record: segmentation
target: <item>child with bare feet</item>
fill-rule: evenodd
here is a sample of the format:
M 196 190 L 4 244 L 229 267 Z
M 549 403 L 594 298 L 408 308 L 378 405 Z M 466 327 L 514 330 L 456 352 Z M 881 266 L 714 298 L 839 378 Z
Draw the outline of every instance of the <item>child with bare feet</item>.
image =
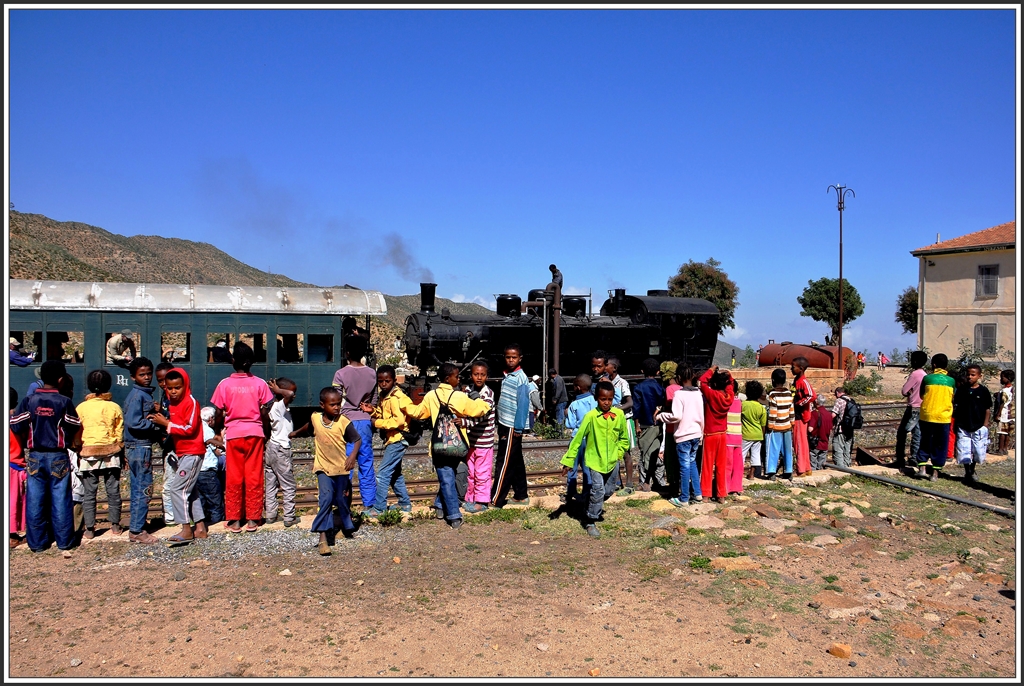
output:
M 332 555 L 327 534 L 335 531 L 333 508 L 337 507 L 342 532 L 345 537 L 351 538 L 356 528 L 350 516 L 352 494 L 351 481 L 351 471 L 355 468 L 361 445 L 360 434 L 354 425 L 341 413 L 342 399 L 340 391 L 333 387 L 324 387 L 319 396 L 320 411 L 313 413 L 309 421 L 293 433 L 293 437 L 314 435 L 314 454 L 313 471 L 317 479 L 319 509 L 310 529 L 320 534 L 317 551 L 322 555 Z

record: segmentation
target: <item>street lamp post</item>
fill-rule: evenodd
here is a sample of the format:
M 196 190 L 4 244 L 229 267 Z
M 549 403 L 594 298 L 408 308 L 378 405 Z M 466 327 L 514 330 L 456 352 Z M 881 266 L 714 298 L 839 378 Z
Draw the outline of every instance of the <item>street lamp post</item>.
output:
M 838 333 L 838 369 L 845 369 L 843 354 L 842 332 L 843 330 L 843 213 L 845 206 L 845 197 L 847 193 L 851 194 L 855 199 L 855 194 L 853 190 L 842 185 L 838 184 L 828 186 L 827 193 L 835 189 L 838 201 L 837 208 L 839 212 L 839 310 Z

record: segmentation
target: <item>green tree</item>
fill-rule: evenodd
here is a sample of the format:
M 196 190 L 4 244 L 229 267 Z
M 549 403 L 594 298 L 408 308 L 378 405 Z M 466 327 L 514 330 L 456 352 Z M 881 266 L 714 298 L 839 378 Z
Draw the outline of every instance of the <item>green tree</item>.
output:
M 919 299 L 918 292 L 916 287 L 911 286 L 907 288 L 898 296 L 896 304 L 895 321 L 902 326 L 904 333 L 912 333 L 916 334 L 918 329 L 918 307 Z
M 839 332 L 839 280 L 824 277 L 814 281 L 808 281 L 808 286 L 796 300 L 802 307 L 801 316 L 807 316 L 816 321 L 827 323 L 831 330 L 832 339 L 837 341 Z M 864 313 L 864 305 L 857 290 L 849 281 L 844 279 L 843 284 L 843 320 L 844 328 Z
M 701 298 L 709 301 L 717 307 L 720 314 L 718 335 L 722 334 L 724 330 L 735 326 L 734 315 L 738 302 L 739 288 L 720 267 L 722 263 L 710 257 L 706 262 L 697 262 L 691 259 L 680 267 L 676 275 L 669 279 L 668 286 L 671 296 L 693 298 Z
M 757 353 L 751 345 L 747 345 L 742 355 L 738 360 L 739 366 L 744 368 L 755 367 L 757 364 Z

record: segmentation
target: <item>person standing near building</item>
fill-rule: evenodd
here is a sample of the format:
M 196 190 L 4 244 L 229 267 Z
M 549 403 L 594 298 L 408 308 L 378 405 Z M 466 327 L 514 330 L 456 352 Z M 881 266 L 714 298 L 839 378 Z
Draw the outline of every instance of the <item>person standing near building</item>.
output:
M 965 468 L 965 483 L 976 483 L 976 466 L 984 463 L 989 443 L 989 434 L 988 425 L 991 419 L 992 409 L 992 394 L 981 382 L 983 375 L 979 364 L 969 364 L 966 368 L 967 382 L 955 391 L 953 402 L 953 423 L 956 428 L 956 456 L 958 463 Z
M 902 395 L 906 398 L 907 404 L 896 435 L 896 464 L 898 468 L 902 468 L 907 464 L 906 453 L 908 438 L 910 445 L 910 461 L 916 464 L 921 441 L 920 418 L 921 397 L 920 388 L 925 372 L 923 368 L 927 361 L 927 354 L 919 350 L 911 353 L 909 361 L 912 370 L 901 390 Z
M 917 461 L 910 466 L 917 467 L 917 477 L 937 481 L 947 459 L 950 434 L 950 424 L 953 418 L 953 397 L 955 389 L 955 380 L 947 373 L 948 357 L 944 354 L 940 353 L 933 356 L 931 361 L 932 373 L 925 376 L 921 381 L 920 393 L 922 400 L 920 413 L 921 435 L 921 444 Z M 926 468 L 931 461 L 932 471 L 930 475 L 926 474 Z

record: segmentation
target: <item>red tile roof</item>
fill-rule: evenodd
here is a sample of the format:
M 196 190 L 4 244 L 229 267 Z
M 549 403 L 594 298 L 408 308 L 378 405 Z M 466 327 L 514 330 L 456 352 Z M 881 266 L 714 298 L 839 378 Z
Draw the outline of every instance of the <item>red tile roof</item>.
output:
M 981 248 L 1007 245 L 1013 247 L 1016 243 L 1015 220 L 1000 225 L 923 247 L 910 252 L 915 256 L 931 253 L 969 251 Z

